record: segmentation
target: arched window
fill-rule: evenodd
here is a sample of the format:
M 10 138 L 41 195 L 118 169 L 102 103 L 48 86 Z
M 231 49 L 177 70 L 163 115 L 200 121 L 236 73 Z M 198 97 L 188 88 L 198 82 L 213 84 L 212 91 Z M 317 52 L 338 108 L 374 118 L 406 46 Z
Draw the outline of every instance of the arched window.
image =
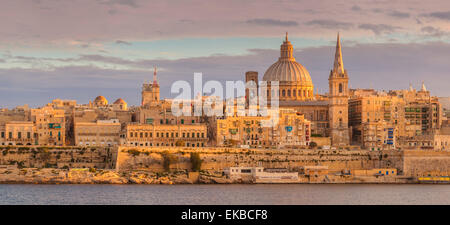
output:
M 343 87 L 341 82 L 339 85 L 339 93 L 342 93 L 343 91 Z
M 298 90 L 298 96 L 301 97 L 301 90 Z
M 282 90 L 282 95 L 284 98 L 286 93 L 285 90 Z
M 287 92 L 287 96 L 290 97 L 291 95 L 291 90 L 288 90 Z
M 296 97 L 296 89 L 294 89 L 293 92 L 293 96 Z

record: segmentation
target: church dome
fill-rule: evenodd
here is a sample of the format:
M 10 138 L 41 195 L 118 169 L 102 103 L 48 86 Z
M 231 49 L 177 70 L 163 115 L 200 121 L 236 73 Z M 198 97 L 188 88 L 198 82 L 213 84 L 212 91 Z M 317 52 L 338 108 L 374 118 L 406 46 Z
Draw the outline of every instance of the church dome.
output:
M 280 56 L 278 60 L 268 68 L 263 77 L 263 81 L 267 81 L 268 89 L 272 89 L 272 91 L 266 93 L 269 100 L 273 94 L 278 95 L 278 96 L 280 101 L 308 101 L 314 99 L 313 93 L 314 87 L 309 73 L 304 66 L 297 62 L 293 56 L 293 45 L 288 41 L 288 37 L 286 32 L 286 38 L 280 48 Z M 271 88 L 273 80 L 279 82 L 278 94 L 274 92 L 275 87 Z
M 118 99 L 113 103 L 116 104 L 127 104 L 122 98 L 120 98 Z
M 276 62 L 268 68 L 263 77 L 263 81 L 279 81 L 280 85 L 287 82 L 294 85 L 300 85 L 310 87 L 314 86 L 309 73 L 304 66 L 297 62 L 293 56 L 293 48 L 292 44 L 288 41 L 287 34 L 286 39 L 281 46 L 280 53 L 280 57 L 277 62 Z
M 97 96 L 94 101 L 94 104 L 99 105 L 107 105 L 108 103 L 107 99 L 103 96 Z

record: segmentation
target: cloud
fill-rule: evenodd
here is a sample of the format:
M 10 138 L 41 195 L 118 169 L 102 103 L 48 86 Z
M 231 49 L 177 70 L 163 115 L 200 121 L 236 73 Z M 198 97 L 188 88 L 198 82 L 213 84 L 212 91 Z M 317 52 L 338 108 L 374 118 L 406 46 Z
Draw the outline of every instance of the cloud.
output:
M 99 1 L 100 4 L 111 5 L 111 6 L 116 5 L 123 5 L 135 8 L 139 7 L 138 3 L 137 5 L 137 0 L 108 0 L 104 1 Z
M 354 11 L 361 11 L 362 10 L 361 7 L 357 6 L 359 5 L 355 5 L 351 7 L 351 10 Z
M 348 29 L 354 26 L 353 25 L 352 23 L 343 22 L 332 20 L 312 20 L 305 23 L 307 25 L 318 26 L 323 28 L 332 29 Z
M 449 20 L 450 22 L 450 11 L 443 11 L 439 12 L 434 12 L 426 14 L 424 14 L 424 16 L 440 19 L 445 20 Z
M 437 28 L 430 26 L 426 26 L 421 28 L 422 29 L 420 30 L 428 36 L 436 37 L 440 37 L 448 34 L 448 32 L 445 32 L 440 29 L 441 28 Z
M 116 40 L 116 42 L 114 43 L 119 44 L 128 45 L 132 45 L 132 43 L 125 41 L 120 40 Z
M 410 14 L 408 13 L 397 11 L 393 10 L 395 11 L 393 11 L 387 14 L 390 16 L 398 18 L 409 18 L 410 16 Z
M 251 19 L 246 21 L 246 23 L 254 25 L 271 26 L 280 26 L 287 27 L 294 26 L 298 26 L 298 23 L 295 21 L 288 20 L 284 21 L 280 20 L 265 18 L 261 18 L 257 19 Z
M 227 80 L 242 80 L 246 71 L 258 71 L 261 79 L 267 68 L 277 60 L 279 55 L 279 50 L 265 49 L 250 49 L 247 54 L 239 55 L 216 55 L 201 57 L 195 57 L 172 60 L 164 59 L 146 60 L 129 60 L 122 58 L 97 55 L 81 55 L 75 58 L 63 60 L 78 62 L 83 59 L 89 62 L 107 62 L 118 67 L 128 65 L 129 69 L 104 68 L 90 65 L 54 67 L 50 70 L 38 69 L 22 69 L 18 68 L 0 69 L 0 103 L 19 105 L 28 103 L 37 105 L 42 105 L 56 98 L 75 99 L 82 103 L 86 103 L 99 95 L 103 95 L 110 99 L 123 98 L 131 105 L 139 104 L 140 94 L 140 88 L 143 82 L 152 80 L 152 66 L 157 65 L 159 69 L 158 77 L 161 88 L 161 96 L 165 98 L 172 98 L 177 95 L 169 93 L 171 86 L 175 81 L 182 80 L 192 83 L 193 72 L 203 72 L 204 83 L 209 80 L 217 80 L 223 83 Z M 428 88 L 435 94 L 442 96 L 450 96 L 450 90 L 446 87 L 450 80 L 448 73 L 450 66 L 447 61 L 450 56 L 450 44 L 440 42 L 417 44 L 404 44 L 400 43 L 382 44 L 362 44 L 346 45 L 343 39 L 343 54 L 344 64 L 350 76 L 350 83 L 352 88 L 400 89 L 407 88 L 409 82 L 419 85 L 420 81 L 424 80 Z M 310 73 L 316 89 L 320 94 L 328 91 L 328 77 L 334 58 L 334 45 L 295 49 L 294 56 Z M 17 56 L 28 60 L 28 57 Z
M 399 29 L 401 29 L 401 27 L 393 26 L 385 24 L 371 24 L 365 23 L 367 24 L 361 24 L 357 27 L 360 28 L 360 29 L 372 31 L 375 35 L 379 35 L 385 33 L 391 33 L 396 31 Z

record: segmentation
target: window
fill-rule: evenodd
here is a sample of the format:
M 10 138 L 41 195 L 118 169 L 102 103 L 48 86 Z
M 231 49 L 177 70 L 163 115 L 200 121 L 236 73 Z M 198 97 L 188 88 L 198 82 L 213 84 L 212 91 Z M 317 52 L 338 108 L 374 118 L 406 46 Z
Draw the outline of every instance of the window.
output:
M 343 87 L 341 82 L 339 85 L 339 93 L 342 93 L 343 91 Z
M 18 138 L 20 139 L 22 137 L 21 132 L 18 132 Z
M 181 119 L 181 124 L 184 124 L 184 119 Z
M 285 90 L 282 90 L 282 95 L 284 98 L 286 94 Z

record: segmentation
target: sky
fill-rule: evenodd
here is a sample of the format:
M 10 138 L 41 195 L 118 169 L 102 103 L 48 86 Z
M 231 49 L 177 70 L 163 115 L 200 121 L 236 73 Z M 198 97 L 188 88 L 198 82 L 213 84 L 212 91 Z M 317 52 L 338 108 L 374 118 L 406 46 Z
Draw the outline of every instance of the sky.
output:
M 422 81 L 435 96 L 450 96 L 450 10 L 450 0 L 407 1 L 383 0 L 357 0 L 286 1 L 230 0 L 226 1 L 168 0 L 160 1 L 132 0 L 4 0 L 0 9 L 0 108 L 29 104 L 34 107 L 43 105 L 56 98 L 76 100 L 80 103 L 87 103 L 102 94 L 111 102 L 120 97 L 132 105 L 139 105 L 142 83 L 151 80 L 154 66 L 158 66 L 158 77 L 161 88 L 161 98 L 174 98 L 177 94 L 170 93 L 171 84 L 178 80 L 192 81 L 194 72 L 203 72 L 204 83 L 209 80 L 242 80 L 246 71 L 258 71 L 261 78 L 268 67 L 278 59 L 280 46 L 287 31 L 294 48 L 294 57 L 310 72 L 316 92 L 324 94 L 328 91 L 327 79 L 333 62 L 337 31 L 341 37 L 344 65 L 350 76 L 350 88 L 374 88 L 379 90 L 406 89 L 411 82 L 414 88 L 420 88 Z

